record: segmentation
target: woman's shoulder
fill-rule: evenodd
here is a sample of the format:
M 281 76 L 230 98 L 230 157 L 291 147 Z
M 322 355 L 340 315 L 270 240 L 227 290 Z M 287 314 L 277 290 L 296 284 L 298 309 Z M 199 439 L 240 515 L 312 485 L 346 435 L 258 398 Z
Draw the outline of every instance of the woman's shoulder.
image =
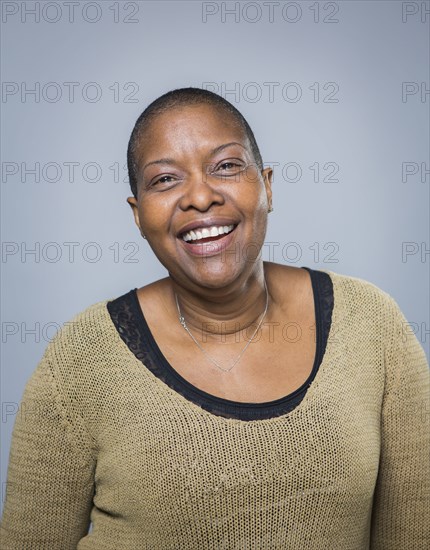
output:
M 330 278 L 333 284 L 334 292 L 338 294 L 338 300 L 341 294 L 344 299 L 354 303 L 367 302 L 377 303 L 383 306 L 390 308 L 396 304 L 394 297 L 386 290 L 369 279 L 339 272 L 327 269 L 318 269 L 327 274 Z
M 327 278 L 321 286 L 321 277 L 328 276 L 330 280 L 335 309 L 334 322 L 345 323 L 347 319 L 357 326 L 362 325 L 375 329 L 379 328 L 383 332 L 391 326 L 396 318 L 402 318 L 402 312 L 396 300 L 387 290 L 368 279 L 324 268 L 316 267 L 304 269 L 303 267 L 287 266 L 273 263 L 266 267 L 268 273 L 270 273 L 278 289 L 291 286 L 291 294 L 301 290 L 303 284 L 309 276 L 307 269 L 313 271 L 312 277 L 317 293 L 321 287 L 327 293 Z M 292 285 L 288 285 L 289 280 Z
M 319 267 L 299 267 L 279 264 L 272 262 L 265 262 L 265 268 L 266 272 L 270 277 L 273 284 L 278 288 L 284 288 L 287 286 L 294 288 L 308 280 L 308 270 L 312 271 L 316 281 L 323 274 L 328 276 L 333 286 L 334 292 L 340 300 L 342 294 L 344 298 L 357 301 L 366 299 L 371 300 L 377 299 L 389 305 L 395 300 L 386 290 L 367 279 Z
M 47 345 L 42 356 L 32 374 L 31 378 L 41 392 L 42 386 L 46 387 L 49 394 L 57 398 L 63 403 L 70 400 L 74 401 L 79 395 L 79 400 L 89 398 L 95 379 L 100 381 L 115 369 L 116 364 L 123 364 L 122 355 L 124 348 L 109 315 L 106 305 L 112 298 L 96 301 L 79 310 L 62 323 Z
M 94 354 L 95 358 L 98 352 L 111 340 L 114 328 L 107 307 L 108 302 L 116 298 L 110 297 L 105 299 L 94 302 L 77 311 L 63 322 L 49 343 L 45 351 L 45 355 L 50 356 L 63 357 L 67 356 L 70 361 L 74 357 Z
M 384 288 L 366 278 L 351 275 L 330 270 L 321 270 L 328 274 L 332 281 L 335 307 L 336 313 L 335 317 L 338 323 L 338 327 L 342 325 L 351 328 L 351 336 L 370 339 L 382 342 L 398 341 L 407 328 L 408 322 L 397 300 Z

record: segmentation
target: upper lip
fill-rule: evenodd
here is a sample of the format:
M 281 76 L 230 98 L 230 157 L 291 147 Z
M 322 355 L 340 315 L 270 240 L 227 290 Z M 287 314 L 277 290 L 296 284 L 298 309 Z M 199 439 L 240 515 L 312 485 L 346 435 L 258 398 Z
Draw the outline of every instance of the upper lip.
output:
M 200 228 L 216 226 L 237 225 L 238 222 L 229 218 L 225 218 L 217 217 L 215 218 L 207 218 L 193 221 L 188 223 L 181 228 L 177 234 L 178 237 L 185 233 L 197 228 Z

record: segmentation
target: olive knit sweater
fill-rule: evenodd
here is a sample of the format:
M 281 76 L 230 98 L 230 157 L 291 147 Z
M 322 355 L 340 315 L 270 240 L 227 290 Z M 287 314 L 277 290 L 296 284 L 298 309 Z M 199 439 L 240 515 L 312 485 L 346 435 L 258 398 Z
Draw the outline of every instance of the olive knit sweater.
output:
M 55 335 L 27 383 L 13 430 L 0 544 L 2 550 L 272 550 L 429 550 L 430 538 L 430 374 L 424 351 L 394 299 L 371 282 L 326 270 L 332 280 L 334 301 L 330 331 L 322 362 L 302 401 L 290 412 L 275 417 L 249 421 L 212 414 L 170 387 L 143 365 L 121 338 L 108 312 L 106 299 L 81 311 Z

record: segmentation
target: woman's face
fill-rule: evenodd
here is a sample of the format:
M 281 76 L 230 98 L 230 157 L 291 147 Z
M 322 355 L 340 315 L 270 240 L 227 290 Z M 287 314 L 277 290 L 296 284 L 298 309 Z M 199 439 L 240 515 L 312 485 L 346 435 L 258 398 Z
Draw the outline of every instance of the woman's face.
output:
M 131 197 L 127 199 L 132 208 L 136 223 L 160 261 L 175 280 L 188 287 L 190 283 L 212 288 L 226 285 L 253 270 L 265 238 L 268 208 L 271 203 L 271 185 L 272 171 L 269 167 L 261 172 L 256 165 L 247 136 L 230 114 L 206 104 L 174 108 L 157 116 L 145 131 L 137 147 L 136 158 L 139 167 L 138 180 L 138 198 Z

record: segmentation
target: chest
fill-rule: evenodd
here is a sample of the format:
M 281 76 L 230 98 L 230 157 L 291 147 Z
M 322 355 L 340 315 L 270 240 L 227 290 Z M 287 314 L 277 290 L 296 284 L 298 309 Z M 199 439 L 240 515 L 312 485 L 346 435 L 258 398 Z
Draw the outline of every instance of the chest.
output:
M 260 329 L 253 340 L 249 340 L 253 331 L 249 331 L 249 335 L 242 333 L 217 342 L 199 339 L 197 344 L 186 331 L 180 332 L 172 343 L 161 330 L 156 330 L 155 338 L 164 356 L 177 373 L 194 386 L 212 395 L 230 400 L 242 402 L 265 402 L 275 400 L 290 394 L 302 385 L 310 375 L 315 361 L 316 348 L 315 327 L 306 319 L 298 321 L 268 323 Z

